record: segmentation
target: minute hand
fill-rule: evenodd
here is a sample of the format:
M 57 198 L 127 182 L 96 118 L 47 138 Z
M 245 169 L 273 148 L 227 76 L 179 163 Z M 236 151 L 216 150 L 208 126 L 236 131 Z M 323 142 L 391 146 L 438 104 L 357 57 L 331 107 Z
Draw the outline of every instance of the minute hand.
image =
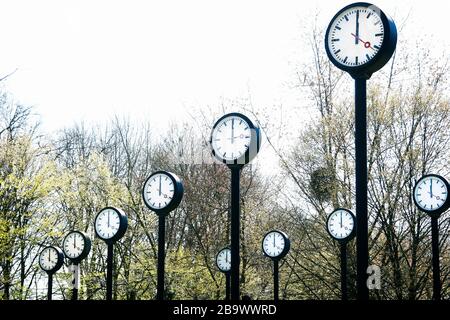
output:
M 355 45 L 358 45 L 359 41 L 359 10 L 357 10 L 356 13 L 356 32 L 355 41 Z

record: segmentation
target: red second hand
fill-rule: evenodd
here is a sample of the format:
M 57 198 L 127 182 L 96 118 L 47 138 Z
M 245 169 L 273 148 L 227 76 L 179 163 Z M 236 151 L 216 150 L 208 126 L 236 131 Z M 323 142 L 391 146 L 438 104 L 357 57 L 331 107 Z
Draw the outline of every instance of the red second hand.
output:
M 350 34 L 359 40 L 364 43 L 365 48 L 370 48 L 374 50 L 375 49 L 371 46 L 370 42 L 367 41 L 367 42 L 363 40 L 354 34 L 352 33 Z

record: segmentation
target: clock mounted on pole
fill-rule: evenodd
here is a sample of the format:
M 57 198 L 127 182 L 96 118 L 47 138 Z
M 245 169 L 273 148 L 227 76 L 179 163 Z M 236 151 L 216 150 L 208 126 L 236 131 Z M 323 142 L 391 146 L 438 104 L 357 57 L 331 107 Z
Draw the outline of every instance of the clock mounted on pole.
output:
M 329 24 L 325 36 L 325 48 L 330 61 L 338 68 L 349 73 L 355 81 L 355 178 L 356 200 L 356 210 L 357 274 L 357 300 L 367 300 L 369 296 L 367 284 L 367 272 L 369 256 L 368 251 L 368 226 L 367 193 L 368 176 L 367 171 L 367 121 L 366 82 L 373 74 L 384 66 L 392 56 L 395 50 L 397 41 L 397 31 L 394 21 L 375 5 L 364 2 L 358 2 L 349 5 L 338 11 Z

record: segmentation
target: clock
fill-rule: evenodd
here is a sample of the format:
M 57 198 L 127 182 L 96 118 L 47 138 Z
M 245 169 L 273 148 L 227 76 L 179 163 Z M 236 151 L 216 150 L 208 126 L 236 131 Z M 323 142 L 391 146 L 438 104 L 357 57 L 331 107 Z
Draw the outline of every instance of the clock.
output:
M 87 257 L 90 251 L 91 247 L 91 241 L 89 237 L 85 233 L 78 231 L 70 231 L 66 236 L 63 241 L 63 250 L 65 255 L 72 263 L 76 264 L 80 262 Z
M 397 38 L 397 32 L 395 24 L 392 19 L 377 7 L 369 3 L 362 2 L 358 2 L 349 5 L 340 10 L 332 19 L 326 31 L 325 40 L 325 47 L 328 57 L 336 67 L 349 73 L 354 78 L 361 78 L 368 79 L 376 71 L 380 69 L 388 62 L 396 48 Z
M 148 177 L 144 184 L 142 192 L 144 203 L 148 208 L 158 214 L 166 214 L 178 207 L 182 199 L 184 190 L 183 185 L 179 177 L 172 173 L 164 171 L 156 171 Z
M 64 256 L 63 251 L 59 248 L 52 246 L 48 246 L 42 250 L 39 256 L 39 265 L 43 270 L 49 274 L 52 274 L 59 270 L 62 266 L 64 261 Z
M 413 199 L 415 204 L 421 211 L 425 212 L 431 216 L 439 217 L 441 213 L 447 210 L 450 206 L 450 199 L 448 196 L 450 186 L 446 179 L 441 176 L 434 174 L 429 174 L 420 178 L 415 185 L 413 191 Z
M 274 260 L 279 260 L 285 256 L 289 252 L 290 248 L 290 241 L 287 235 L 283 232 L 275 230 L 272 230 L 265 235 L 262 242 L 262 249 L 264 254 L 268 257 Z
M 216 264 L 218 268 L 221 272 L 226 273 L 230 272 L 231 268 L 231 252 L 230 248 L 226 247 L 226 248 L 221 249 L 218 253 L 216 257 Z
M 336 240 L 343 242 L 346 242 L 352 239 L 355 235 L 356 228 L 355 227 L 356 223 L 354 214 L 349 210 L 340 208 L 333 211 L 329 216 L 326 223 L 328 234 L 329 232 L 330 236 Z
M 230 166 L 241 166 L 248 163 L 256 156 L 259 151 L 260 145 L 260 129 L 247 117 L 239 113 L 229 113 L 217 120 L 212 129 L 210 141 L 213 156 L 218 160 Z
M 126 231 L 128 226 L 128 219 L 125 213 L 120 209 L 112 207 L 104 207 L 97 215 L 95 219 L 94 226 L 95 232 L 98 237 L 104 241 L 108 243 L 113 243 L 117 241 L 122 238 Z

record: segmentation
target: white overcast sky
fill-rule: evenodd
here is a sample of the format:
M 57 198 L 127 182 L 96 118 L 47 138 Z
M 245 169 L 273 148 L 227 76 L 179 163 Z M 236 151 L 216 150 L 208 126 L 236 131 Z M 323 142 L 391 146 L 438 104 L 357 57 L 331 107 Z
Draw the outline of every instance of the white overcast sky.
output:
M 285 84 L 291 80 L 294 64 L 301 63 L 309 49 L 302 40 L 302 26 L 310 25 L 312 16 L 319 11 L 319 24 L 325 28 L 335 12 L 353 1 L 331 0 L 324 1 L 304 0 L 236 0 L 92 1 L 42 0 L 38 1 L 0 0 L 0 77 L 18 69 L 2 86 L 21 102 L 36 107 L 45 129 L 51 131 L 81 120 L 95 122 L 111 119 L 115 114 L 128 115 L 133 119 L 149 119 L 161 127 L 172 121 L 183 119 L 187 107 L 195 106 L 219 105 L 221 99 L 233 99 L 245 96 L 250 91 L 255 105 L 266 106 L 282 103 L 288 107 L 295 106 L 297 98 Z M 400 37 L 418 38 L 431 36 L 441 51 L 449 48 L 449 1 L 380 0 L 373 2 L 395 19 L 402 19 L 410 12 L 407 29 Z

